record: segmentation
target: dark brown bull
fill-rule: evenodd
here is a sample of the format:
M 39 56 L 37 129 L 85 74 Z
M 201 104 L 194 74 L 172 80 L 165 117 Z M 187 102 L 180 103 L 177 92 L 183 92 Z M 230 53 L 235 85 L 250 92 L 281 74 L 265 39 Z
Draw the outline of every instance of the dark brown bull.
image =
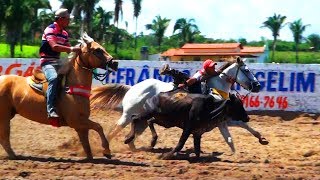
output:
M 221 123 L 225 122 L 230 119 L 236 119 L 248 122 L 249 118 L 245 110 L 241 101 L 233 95 L 230 95 L 230 100 L 216 101 L 211 95 L 195 94 L 190 94 L 180 89 L 161 93 L 148 99 L 144 105 L 145 112 L 139 115 L 133 117 L 133 121 L 131 131 L 125 141 L 125 143 L 130 143 L 135 138 L 135 134 L 139 125 L 148 121 L 148 123 L 155 123 L 166 128 L 177 127 L 184 129 L 177 146 L 171 151 L 162 156 L 163 159 L 170 159 L 175 152 L 179 152 L 183 147 L 190 134 L 193 134 L 194 142 L 194 148 L 196 156 L 199 157 L 201 152 L 200 147 L 201 137 L 203 133 L 210 131 Z

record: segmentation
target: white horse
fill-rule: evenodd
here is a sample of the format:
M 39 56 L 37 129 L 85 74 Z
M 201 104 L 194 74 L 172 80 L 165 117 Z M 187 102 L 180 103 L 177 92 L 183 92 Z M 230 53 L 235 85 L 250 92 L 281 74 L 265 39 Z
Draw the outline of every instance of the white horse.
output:
M 173 90 L 176 87 L 171 83 L 166 83 L 156 79 L 147 79 L 132 86 L 116 84 L 103 86 L 95 88 L 91 97 L 91 104 L 93 108 L 97 107 L 112 108 L 116 107 L 122 99 L 123 114 L 122 115 L 108 136 L 108 141 L 112 139 L 125 127 L 132 122 L 132 117 L 136 115 L 141 114 L 144 110 L 143 106 L 146 102 L 146 100 L 162 92 Z M 234 82 L 238 82 L 242 87 L 250 92 L 258 92 L 260 88 L 260 84 L 246 65 L 239 57 L 236 62 L 226 67 L 219 76 L 215 76 L 208 79 L 207 84 L 215 98 L 219 99 L 228 98 L 231 87 Z M 256 137 L 258 138 L 261 144 L 268 144 L 268 142 L 260 133 L 249 127 L 247 123 L 241 121 L 231 120 L 227 122 L 221 123 L 218 128 L 234 154 L 235 150 L 231 135 L 228 129 L 228 126 L 235 126 L 243 128 L 247 130 Z M 157 136 L 154 132 L 154 127 L 149 126 L 152 132 L 153 139 L 151 144 L 152 148 L 156 142 Z M 147 127 L 147 123 L 143 127 L 139 127 L 137 135 L 141 134 Z M 133 144 L 129 144 L 132 149 L 135 149 Z

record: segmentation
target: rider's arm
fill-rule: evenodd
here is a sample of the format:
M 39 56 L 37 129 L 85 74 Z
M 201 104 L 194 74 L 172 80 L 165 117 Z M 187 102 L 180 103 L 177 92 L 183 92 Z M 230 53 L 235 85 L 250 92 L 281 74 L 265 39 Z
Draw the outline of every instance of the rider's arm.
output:
M 49 42 L 48 40 L 50 47 L 51 45 L 52 50 L 56 51 L 57 52 L 65 52 L 69 53 L 74 51 L 74 47 L 72 47 L 61 45 L 57 43 L 55 42 L 57 41 L 51 40 Z
M 197 82 L 198 80 L 199 82 L 202 76 L 200 72 L 199 71 L 192 76 L 192 77 L 187 80 L 182 84 L 179 84 L 178 87 L 181 88 L 185 87 L 186 86 L 190 86 Z

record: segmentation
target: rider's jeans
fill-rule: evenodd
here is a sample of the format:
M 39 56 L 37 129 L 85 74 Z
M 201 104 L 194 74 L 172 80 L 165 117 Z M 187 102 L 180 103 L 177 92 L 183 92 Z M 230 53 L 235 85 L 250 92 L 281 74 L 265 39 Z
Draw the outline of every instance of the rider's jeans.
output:
M 42 66 L 42 71 L 43 71 L 45 75 L 47 80 L 48 80 L 48 87 L 46 95 L 47 95 L 47 110 L 48 114 L 56 110 L 55 106 L 56 104 L 57 90 L 58 80 L 57 75 L 58 77 L 57 71 L 55 67 L 56 66 L 50 65 L 52 64 L 49 64 Z

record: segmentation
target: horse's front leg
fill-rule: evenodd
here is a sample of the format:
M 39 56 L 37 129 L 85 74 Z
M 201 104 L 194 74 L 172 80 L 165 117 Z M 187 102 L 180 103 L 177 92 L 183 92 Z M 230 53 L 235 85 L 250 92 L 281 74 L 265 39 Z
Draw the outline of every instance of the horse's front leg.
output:
M 228 121 L 228 126 L 240 127 L 247 130 L 248 131 L 257 138 L 259 139 L 259 143 L 263 145 L 266 145 L 270 142 L 257 131 L 252 128 L 246 123 L 242 121 L 238 121 L 230 120 L 232 121 Z
M 233 141 L 227 125 L 227 122 L 225 121 L 220 123 L 219 123 L 218 127 L 225 141 L 229 146 L 230 147 L 233 154 L 235 153 L 235 149 Z

